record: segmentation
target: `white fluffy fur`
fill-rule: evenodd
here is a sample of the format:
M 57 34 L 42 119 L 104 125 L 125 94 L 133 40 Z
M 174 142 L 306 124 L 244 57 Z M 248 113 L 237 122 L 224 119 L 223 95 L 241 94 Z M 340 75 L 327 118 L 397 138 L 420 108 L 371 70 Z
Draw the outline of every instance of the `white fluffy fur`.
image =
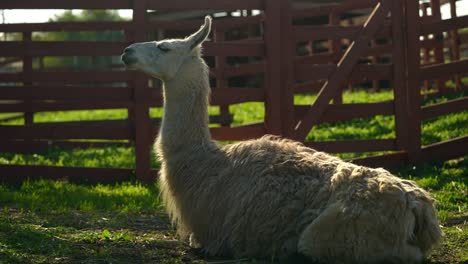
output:
M 399 179 L 383 169 L 374 169 L 351 164 L 329 155 L 306 147 L 299 143 L 270 136 L 220 147 L 212 141 L 209 133 L 207 108 L 209 95 L 208 68 L 201 58 L 199 45 L 207 38 L 212 20 L 207 18 L 203 27 L 187 39 L 132 44 L 123 56 L 128 66 L 139 69 L 163 80 L 164 84 L 164 114 L 159 136 L 155 148 L 162 165 L 160 175 L 160 187 L 167 211 L 171 216 L 182 238 L 190 238 L 192 245 L 201 247 L 207 254 L 240 257 L 279 257 L 299 252 L 313 259 L 334 263 L 379 263 L 384 260 L 393 263 L 413 263 L 421 261 L 441 238 L 441 231 L 437 223 L 432 198 L 412 181 Z M 156 45 L 164 45 L 171 51 L 161 51 Z

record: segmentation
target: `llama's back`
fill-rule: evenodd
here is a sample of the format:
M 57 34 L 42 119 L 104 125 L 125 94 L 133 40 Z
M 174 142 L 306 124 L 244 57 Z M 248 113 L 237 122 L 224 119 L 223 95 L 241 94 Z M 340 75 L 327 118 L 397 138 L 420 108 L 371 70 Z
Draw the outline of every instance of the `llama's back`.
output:
M 220 173 L 224 198 L 219 202 L 225 206 L 219 209 L 227 211 L 223 224 L 224 244 L 230 253 L 239 256 L 261 256 L 266 257 L 287 255 L 296 251 L 300 232 L 323 211 L 329 198 L 330 179 L 336 166 L 340 160 L 292 141 L 267 136 L 259 139 L 226 146 L 222 149 L 229 160 L 230 168 Z

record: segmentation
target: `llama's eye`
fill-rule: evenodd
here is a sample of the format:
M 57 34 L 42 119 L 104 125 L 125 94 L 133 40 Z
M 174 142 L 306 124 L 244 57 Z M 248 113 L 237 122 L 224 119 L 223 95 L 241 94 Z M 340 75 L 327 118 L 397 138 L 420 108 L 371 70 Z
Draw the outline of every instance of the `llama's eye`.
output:
M 169 49 L 168 48 L 161 45 L 158 45 L 157 48 L 162 51 L 165 52 L 167 52 L 171 50 Z

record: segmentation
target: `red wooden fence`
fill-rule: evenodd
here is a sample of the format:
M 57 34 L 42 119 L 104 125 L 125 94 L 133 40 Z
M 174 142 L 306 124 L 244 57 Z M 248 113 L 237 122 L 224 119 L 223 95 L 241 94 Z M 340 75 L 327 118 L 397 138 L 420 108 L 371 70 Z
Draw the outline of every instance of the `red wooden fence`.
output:
M 210 129 L 214 138 L 220 140 L 241 140 L 258 137 L 266 133 L 277 134 L 297 139 L 312 147 L 329 152 L 362 152 L 391 151 L 390 154 L 357 159 L 357 163 L 372 165 L 392 165 L 409 159 L 413 161 L 450 158 L 465 155 L 468 144 L 467 136 L 427 146 L 421 146 L 421 120 L 468 109 L 466 97 L 421 108 L 421 88 L 428 91 L 431 81 L 436 81 L 435 93 L 444 93 L 467 88 L 462 78 L 468 71 L 468 60 L 460 58 L 460 48 L 464 43 L 458 29 L 468 27 L 468 17 L 456 17 L 446 20 L 440 20 L 440 3 L 436 0 L 431 1 L 432 15 L 419 17 L 420 6 L 417 1 L 403 0 L 359 0 L 295 10 L 292 0 L 238 0 L 197 1 L 123 0 L 109 1 L 7 0 L 0 3 L 2 9 L 133 9 L 132 21 L 106 22 L 62 22 L 27 24 L 0 24 L 0 32 L 18 32 L 22 34 L 22 40 L 0 42 L 0 57 L 21 58 L 23 68 L 17 72 L 0 72 L 0 113 L 24 113 L 24 125 L 0 125 L 0 152 L 30 152 L 56 145 L 66 147 L 107 146 L 110 140 L 118 140 L 117 144 L 135 146 L 136 160 L 135 169 L 53 167 L 39 166 L 0 165 L 0 178 L 7 181 L 33 177 L 84 177 L 93 181 L 110 181 L 126 179 L 134 172 L 139 180 L 149 181 L 155 177 L 155 171 L 150 168 L 150 151 L 159 120 L 150 118 L 149 107 L 160 107 L 162 103 L 160 87 L 141 73 L 125 71 L 121 68 L 102 70 L 47 69 L 35 68 L 33 60 L 48 56 L 116 56 L 130 43 L 150 40 L 150 35 L 161 30 L 187 32 L 195 30 L 202 23 L 201 19 L 170 21 L 149 19 L 148 10 L 168 11 L 199 10 L 227 11 L 238 10 L 260 10 L 260 15 L 214 19 L 212 41 L 205 44 L 204 53 L 208 60 L 215 58 L 209 76 L 215 79 L 211 103 L 220 107 L 220 115 L 210 116 L 210 122 L 221 125 Z M 315 125 L 325 122 L 334 122 L 377 115 L 395 116 L 395 138 L 339 141 L 307 141 L 306 137 Z M 128 111 L 128 119 L 43 123 L 34 123 L 34 113 L 44 111 L 110 109 L 123 109 Z M 394 91 L 394 100 L 367 104 L 342 104 L 342 92 L 345 87 L 365 81 L 372 81 L 372 87 L 378 89 L 380 79 L 390 81 Z M 124 31 L 124 39 L 117 41 L 39 41 L 34 38 L 36 32 L 67 31 L 110 31 Z M 265 120 L 260 123 L 232 127 L 229 105 L 244 102 L 265 102 Z M 263 76 L 257 87 L 232 87 L 230 77 Z M 294 105 L 294 94 L 319 91 L 318 96 L 312 105 Z M 227 35 L 230 30 L 251 27 L 260 35 L 228 40 Z M 249 58 L 235 65 L 226 62 L 228 57 Z M 450 47 L 450 62 L 444 61 L 444 47 Z M 445 88 L 445 81 L 454 78 L 455 88 Z M 298 54 L 298 49 L 307 49 L 305 53 Z M 325 47 L 325 51 L 316 49 L 319 45 Z M 386 59 L 386 63 L 379 63 L 379 59 Z M 325 18 L 325 23 L 316 23 Z

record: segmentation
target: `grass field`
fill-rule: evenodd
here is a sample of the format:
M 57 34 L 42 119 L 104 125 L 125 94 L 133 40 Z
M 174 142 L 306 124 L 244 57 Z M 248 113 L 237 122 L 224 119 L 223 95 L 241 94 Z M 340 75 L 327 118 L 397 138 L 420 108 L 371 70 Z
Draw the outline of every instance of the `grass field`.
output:
M 219 259 L 208 259 L 177 240 L 158 198 L 157 185 L 128 182 L 110 185 L 79 185 L 63 181 L 23 182 L 19 185 L 0 185 L 0 263 L 202 263 L 219 261 Z M 414 180 L 423 187 L 431 191 L 438 202 L 438 215 L 445 234 L 445 241 L 432 255 L 427 263 L 468 263 L 468 161 L 468 157 L 442 162 L 409 165 L 393 168 L 392 172 L 402 177 Z M 33 154 L 0 153 L 0 164 L 36 164 L 64 166 L 111 167 L 134 167 L 134 152 L 132 148 L 119 147 L 97 148 L 67 150 L 56 148 Z M 313 129 L 307 137 L 311 140 L 327 140 L 357 138 L 394 138 L 394 118 L 385 116 L 378 116 L 373 118 L 352 120 L 334 125 L 322 124 Z M 422 142 L 428 144 L 468 134 L 468 111 L 424 121 L 422 125 Z M 71 120 L 117 119 L 126 117 L 126 110 L 76 111 L 54 113 L 40 113 L 35 116 L 35 122 L 47 122 Z M 259 103 L 249 103 L 230 107 L 236 125 L 261 121 L 263 117 L 263 106 Z M 392 99 L 393 93 L 386 91 L 370 94 L 360 91 L 344 94 L 344 102 L 374 102 Z M 311 103 L 315 96 L 296 96 L 296 104 Z M 246 260 L 242 263 L 270 263 L 264 260 Z M 447 100 L 446 96 L 425 101 L 429 103 Z M 162 110 L 154 109 L 151 116 L 160 116 Z M 11 120 L 2 124 L 20 124 L 21 120 Z M 219 109 L 212 107 L 209 111 L 215 115 Z M 348 154 L 341 157 L 352 157 L 357 154 Z M 153 167 L 160 166 L 154 161 Z

